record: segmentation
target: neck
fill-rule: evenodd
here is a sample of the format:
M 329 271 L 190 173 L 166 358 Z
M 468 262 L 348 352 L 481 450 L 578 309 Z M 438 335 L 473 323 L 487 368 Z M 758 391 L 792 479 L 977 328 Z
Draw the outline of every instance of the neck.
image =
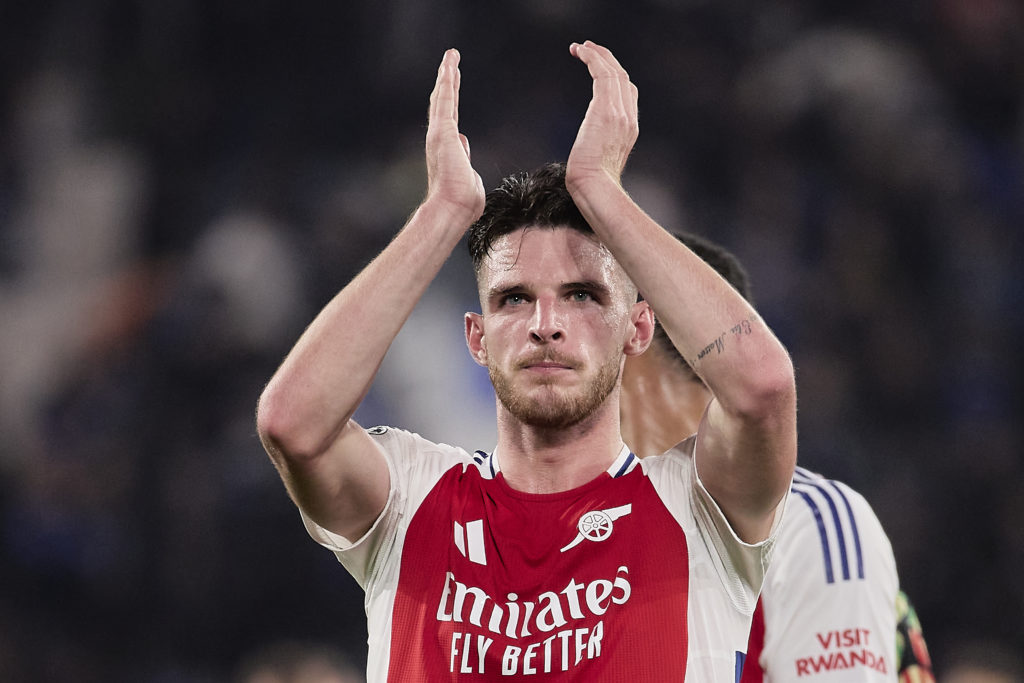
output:
M 619 454 L 623 442 L 619 430 L 619 410 L 618 391 L 613 391 L 594 413 L 577 424 L 559 428 L 543 428 L 525 424 L 510 414 L 499 401 L 497 431 L 502 476 L 513 489 L 530 493 L 554 493 L 569 490 L 587 483 L 605 471 Z
M 657 347 L 653 346 L 644 353 L 627 359 L 623 373 L 622 390 L 621 432 L 625 442 L 637 456 L 644 457 L 663 453 L 695 433 L 711 397 L 709 390 L 686 368 L 681 365 L 678 359 Z

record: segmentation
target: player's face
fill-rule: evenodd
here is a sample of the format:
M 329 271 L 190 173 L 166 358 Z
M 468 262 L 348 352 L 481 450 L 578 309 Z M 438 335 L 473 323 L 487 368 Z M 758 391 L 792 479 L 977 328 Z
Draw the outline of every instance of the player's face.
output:
M 497 239 L 481 271 L 479 282 L 483 315 L 475 320 L 467 315 L 467 337 L 475 359 L 488 368 L 498 399 L 507 411 L 525 424 L 556 429 L 578 423 L 603 404 L 618 382 L 625 347 L 635 334 L 634 313 L 635 291 L 615 259 L 595 238 L 568 228 L 527 228 Z

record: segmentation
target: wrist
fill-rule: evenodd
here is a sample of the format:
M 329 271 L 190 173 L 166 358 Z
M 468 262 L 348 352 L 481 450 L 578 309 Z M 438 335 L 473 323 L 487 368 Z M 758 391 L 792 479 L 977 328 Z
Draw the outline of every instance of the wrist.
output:
M 581 173 L 567 169 L 566 176 L 566 187 L 571 196 L 576 200 L 589 196 L 596 196 L 613 192 L 622 192 L 622 188 L 620 178 L 605 170 L 598 170 Z
M 478 209 L 474 206 L 469 206 L 443 198 L 428 195 L 416 210 L 415 219 L 428 221 L 442 226 L 451 231 L 459 237 L 468 229 L 471 224 L 477 220 L 482 212 L 482 206 Z
M 605 171 L 599 171 L 594 173 L 584 174 L 566 174 L 566 187 L 575 204 L 586 214 L 586 208 L 594 209 L 599 206 L 608 206 L 607 202 L 620 196 L 627 196 L 619 178 Z

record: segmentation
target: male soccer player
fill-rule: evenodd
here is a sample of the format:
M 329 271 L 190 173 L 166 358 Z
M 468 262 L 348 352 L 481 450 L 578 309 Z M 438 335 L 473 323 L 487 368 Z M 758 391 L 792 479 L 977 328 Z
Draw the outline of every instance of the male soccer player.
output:
M 766 577 L 749 638 L 735 645 L 747 653 L 741 679 L 745 683 L 767 681 L 896 682 L 902 665 L 897 656 L 899 600 L 896 566 L 890 543 L 868 501 L 847 486 L 797 466 L 771 569 Z M 639 457 L 659 453 L 697 429 L 712 394 L 660 329 L 648 351 L 625 360 L 621 405 L 623 438 Z M 746 270 L 730 252 L 708 240 L 689 233 L 678 238 L 724 277 L 744 298 L 751 299 Z M 918 662 L 907 656 L 907 681 L 932 681 L 919 626 L 912 624 L 900 631 L 914 632 L 914 653 L 923 653 Z
M 564 167 L 553 164 L 532 175 L 515 175 L 486 197 L 458 126 L 459 54 L 446 52 L 431 97 L 426 147 L 428 186 L 426 198 L 389 246 L 321 311 L 283 362 L 262 394 L 257 417 L 260 436 L 313 537 L 332 550 L 365 590 L 369 629 L 368 681 L 507 680 L 508 675 L 583 681 L 732 681 L 735 661 L 725 643 L 749 622 L 796 457 L 795 384 L 790 356 L 746 301 L 698 257 L 648 217 L 624 192 L 619 178 L 637 135 L 637 90 L 610 51 L 590 42 L 570 45 L 570 53 L 586 65 L 593 80 L 593 96 Z M 392 427 L 366 430 L 351 420 L 391 342 L 441 265 L 468 229 L 482 309 L 464 318 L 470 355 L 489 370 L 496 397 L 498 443 L 492 453 L 469 453 Z M 655 327 L 651 308 L 713 395 L 695 436 L 660 456 L 640 462 L 624 445 L 619 430 L 619 377 L 625 357 L 644 352 Z

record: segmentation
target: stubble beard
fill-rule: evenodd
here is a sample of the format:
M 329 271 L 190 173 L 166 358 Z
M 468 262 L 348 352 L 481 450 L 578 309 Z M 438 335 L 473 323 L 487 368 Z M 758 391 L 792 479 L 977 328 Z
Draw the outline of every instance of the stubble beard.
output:
M 561 429 L 575 425 L 591 415 L 607 398 L 615 387 L 619 378 L 621 363 L 617 360 L 611 360 L 600 367 L 596 375 L 581 391 L 575 392 L 568 391 L 552 383 L 546 384 L 543 389 L 543 399 L 538 399 L 535 394 L 530 396 L 516 390 L 510 376 L 499 368 L 489 364 L 488 370 L 497 398 L 506 409 L 523 424 L 544 429 Z

